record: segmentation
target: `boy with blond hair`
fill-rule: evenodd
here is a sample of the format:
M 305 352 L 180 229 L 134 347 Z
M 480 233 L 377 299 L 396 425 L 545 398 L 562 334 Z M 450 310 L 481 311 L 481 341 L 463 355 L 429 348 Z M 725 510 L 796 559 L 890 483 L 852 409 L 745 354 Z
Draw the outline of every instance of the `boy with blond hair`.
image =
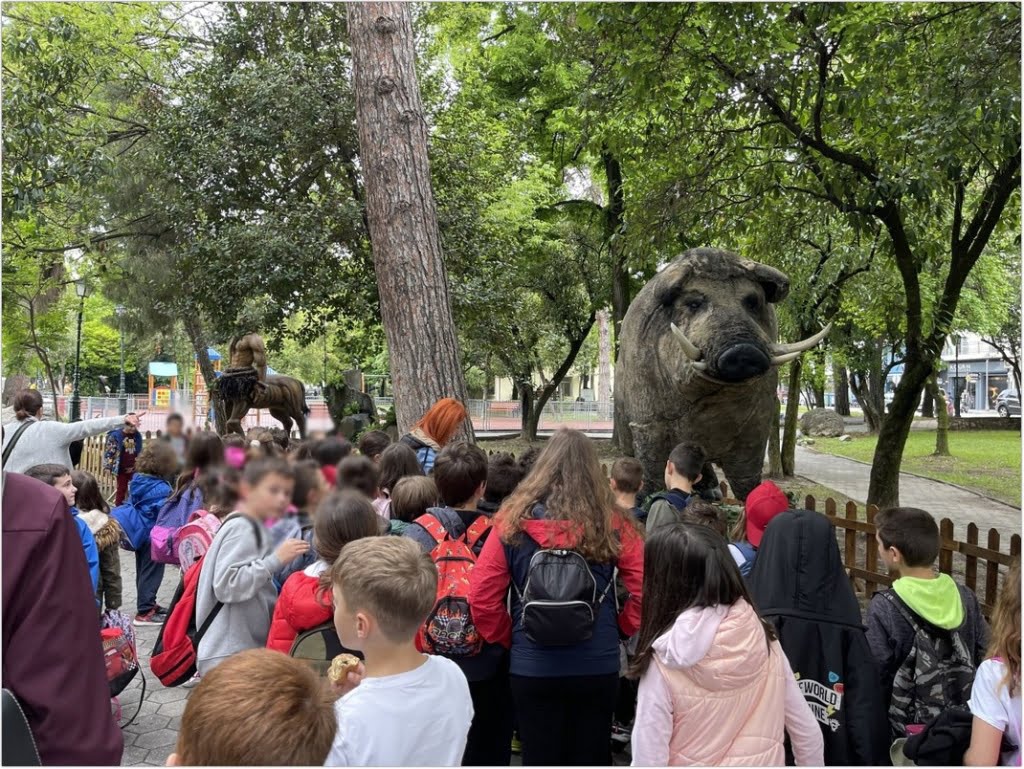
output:
M 438 572 L 431 560 L 414 541 L 405 537 L 371 537 L 348 543 L 329 572 L 335 608 L 334 624 L 343 647 L 363 653 L 365 661 L 341 686 L 342 695 L 335 705 L 338 729 L 326 766 L 458 766 L 461 762 L 473 713 L 468 684 L 460 668 L 451 659 L 420 654 L 415 647 L 416 633 L 435 604 Z
M 265 649 L 252 649 L 235 655 L 204 676 L 188 700 L 182 719 L 176 749 L 167 759 L 167 766 L 300 766 L 323 765 L 338 730 L 333 708 L 334 696 L 311 668 L 299 660 Z

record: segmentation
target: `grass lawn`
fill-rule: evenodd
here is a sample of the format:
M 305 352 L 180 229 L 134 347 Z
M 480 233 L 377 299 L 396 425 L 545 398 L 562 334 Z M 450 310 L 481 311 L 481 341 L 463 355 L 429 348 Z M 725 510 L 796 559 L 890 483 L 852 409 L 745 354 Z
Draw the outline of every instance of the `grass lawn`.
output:
M 949 438 L 951 457 L 934 457 L 935 431 L 912 431 L 909 436 L 905 449 L 901 469 L 906 472 L 949 482 L 1015 505 L 1021 506 L 1021 434 L 1015 431 L 950 431 Z M 877 436 L 863 435 L 851 435 L 852 441 L 841 442 L 837 439 L 815 438 L 813 449 L 870 463 L 874 452 Z

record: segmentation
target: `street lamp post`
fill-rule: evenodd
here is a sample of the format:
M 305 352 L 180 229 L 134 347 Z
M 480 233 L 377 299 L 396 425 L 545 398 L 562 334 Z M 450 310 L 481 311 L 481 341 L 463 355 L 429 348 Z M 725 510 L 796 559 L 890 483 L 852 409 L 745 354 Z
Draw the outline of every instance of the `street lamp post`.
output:
M 125 389 L 125 353 L 124 340 L 123 317 L 125 310 L 124 305 L 118 305 L 114 308 L 119 321 L 120 345 L 120 365 L 118 395 L 119 414 L 124 415 L 127 413 L 127 395 Z
M 88 287 L 84 279 L 80 278 L 75 281 L 76 293 L 80 300 L 77 323 L 76 355 L 73 382 L 73 388 L 70 409 L 70 418 L 72 422 L 80 421 L 81 402 L 79 389 L 80 385 L 80 361 L 82 328 L 84 309 L 84 301 L 88 293 Z

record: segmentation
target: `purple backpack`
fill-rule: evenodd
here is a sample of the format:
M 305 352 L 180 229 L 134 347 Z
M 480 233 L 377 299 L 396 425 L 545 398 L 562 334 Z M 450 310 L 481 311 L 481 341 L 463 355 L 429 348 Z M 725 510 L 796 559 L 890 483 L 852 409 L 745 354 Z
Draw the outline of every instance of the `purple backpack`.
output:
M 189 485 L 180 495 L 176 495 L 167 500 L 158 513 L 156 522 L 151 532 L 151 557 L 155 562 L 175 565 L 179 564 L 178 549 L 176 540 L 179 531 L 187 522 L 191 514 L 203 506 L 202 496 L 197 487 Z

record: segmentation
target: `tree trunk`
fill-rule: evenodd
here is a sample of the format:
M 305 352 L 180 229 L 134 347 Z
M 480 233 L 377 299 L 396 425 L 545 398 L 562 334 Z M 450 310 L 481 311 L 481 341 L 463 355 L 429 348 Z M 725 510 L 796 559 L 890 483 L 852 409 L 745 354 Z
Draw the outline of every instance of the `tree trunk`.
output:
M 922 406 L 922 416 L 928 418 L 935 418 L 935 406 L 936 400 L 931 389 L 932 388 L 927 388 L 924 394 Z
M 347 9 L 361 169 L 365 179 L 366 208 L 383 324 L 387 338 L 399 433 L 404 433 L 439 399 L 447 396 L 467 400 L 449 294 L 449 286 L 441 251 L 435 203 L 430 181 L 427 129 L 415 69 L 415 55 L 410 6 L 401 2 L 349 3 Z M 472 426 L 467 418 L 463 434 L 472 439 Z
M 511 393 L 510 400 L 519 400 L 520 396 L 519 391 L 519 386 L 518 382 L 513 381 L 512 391 Z
M 609 314 L 607 310 L 603 310 L 597 314 L 597 320 L 599 327 L 599 357 L 597 401 L 606 404 L 611 401 L 611 373 L 612 355 L 609 322 Z
M 582 346 L 587 338 L 593 325 L 596 321 L 596 312 L 591 312 L 588 320 L 580 330 L 578 336 L 567 336 L 566 340 L 569 344 L 569 349 L 565 358 L 550 380 L 540 390 L 533 405 L 533 412 L 528 420 L 525 407 L 523 415 L 523 438 L 531 441 L 536 440 L 539 421 L 544 407 L 552 395 L 557 392 L 561 383 L 574 363 Z
M 950 456 L 949 443 L 949 416 L 946 408 L 945 399 L 937 383 L 937 376 L 935 372 L 926 380 L 926 394 L 938 404 L 939 412 L 937 420 L 936 444 L 933 456 Z
M 769 464 L 769 476 L 775 478 L 783 477 L 783 470 L 780 437 L 780 429 L 781 403 L 777 396 L 774 398 L 773 421 L 772 420 L 773 427 L 769 434 L 768 452 Z
M 617 359 L 621 325 L 629 305 L 629 276 L 626 267 L 626 256 L 623 244 L 616 242 L 624 226 L 625 200 L 624 196 L 622 170 L 619 161 L 611 152 L 604 148 L 601 155 L 606 177 L 608 204 L 605 210 L 605 238 L 608 243 L 612 264 L 612 316 L 614 336 L 614 358 Z
M 225 435 L 227 431 L 226 425 L 227 419 L 223 402 L 216 394 L 214 386 L 217 378 L 213 365 L 209 358 L 207 341 L 200 322 L 195 313 L 185 313 L 183 320 L 183 324 L 197 358 L 200 370 L 206 385 L 208 401 L 208 409 L 212 408 L 214 412 L 214 425 L 216 432 L 220 435 Z
M 848 373 L 846 367 L 833 363 L 833 373 L 835 404 L 835 409 L 838 414 L 845 417 L 850 417 L 849 380 Z
M 899 477 L 903 452 L 913 419 L 917 402 L 924 384 L 933 371 L 933 363 L 913 360 L 908 353 L 903 375 L 895 391 L 889 413 L 882 423 L 872 463 L 867 503 L 876 505 L 881 509 L 899 505 Z
M 800 382 L 803 364 L 802 358 L 799 357 L 789 363 L 790 369 L 790 374 L 781 452 L 782 475 L 790 477 L 795 475 L 795 453 L 797 434 L 800 391 Z
M 536 440 L 536 434 L 539 417 L 535 418 L 533 413 L 534 405 L 534 393 L 532 385 L 529 381 L 525 381 L 519 384 L 520 401 L 521 409 L 521 430 L 520 435 L 521 439 L 528 441 Z

